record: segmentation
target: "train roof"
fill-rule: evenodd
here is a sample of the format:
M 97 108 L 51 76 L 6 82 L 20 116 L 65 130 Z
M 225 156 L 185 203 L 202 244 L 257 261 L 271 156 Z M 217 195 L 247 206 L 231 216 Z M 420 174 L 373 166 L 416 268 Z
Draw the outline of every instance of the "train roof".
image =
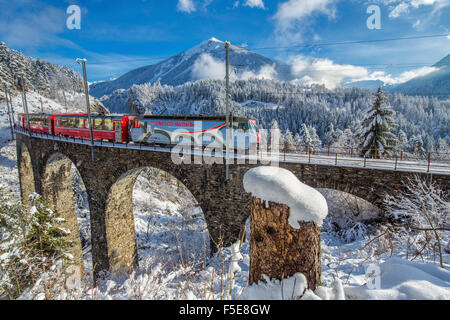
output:
M 147 119 L 154 119 L 175 120 L 208 120 L 212 121 L 213 120 L 224 121 L 226 120 L 226 116 L 219 116 L 197 115 L 147 115 L 141 116 L 143 115 L 136 115 L 140 118 Z M 248 118 L 240 117 L 233 117 L 233 121 L 246 121 L 250 120 Z
M 197 115 L 151 115 L 129 114 L 118 114 L 102 115 L 93 113 L 91 116 L 97 118 L 105 118 L 109 117 L 114 118 L 121 118 L 125 116 L 136 117 L 140 119 L 151 119 L 174 120 L 193 120 L 218 121 L 225 121 L 227 117 L 223 115 L 221 116 Z M 28 114 L 35 117 L 40 116 L 52 116 L 54 115 L 58 117 L 83 117 L 88 114 L 82 113 L 65 114 L 59 113 L 52 114 L 40 113 Z M 246 122 L 250 119 L 242 117 L 233 117 L 233 121 L 242 122 Z

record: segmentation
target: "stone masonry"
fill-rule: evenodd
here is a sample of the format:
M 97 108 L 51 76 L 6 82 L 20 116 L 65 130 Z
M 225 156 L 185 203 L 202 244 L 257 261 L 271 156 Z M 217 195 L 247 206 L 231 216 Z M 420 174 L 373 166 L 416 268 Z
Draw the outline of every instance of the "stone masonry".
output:
M 76 221 L 72 195 L 67 191 L 69 178 L 67 168 L 69 162 L 75 164 L 82 178 L 88 195 L 91 220 L 91 233 L 93 262 L 95 266 L 94 276 L 103 270 L 117 271 L 133 265 L 136 261 L 136 243 L 132 207 L 132 191 L 134 183 L 142 168 L 151 167 L 165 171 L 179 180 L 194 196 L 203 212 L 211 239 L 212 251 L 221 241 L 226 247 L 238 239 L 250 214 L 251 197 L 243 188 L 243 177 L 247 170 L 257 165 L 243 164 L 230 165 L 231 180 L 225 180 L 225 165 L 213 164 L 176 164 L 172 161 L 170 153 L 144 150 L 123 149 L 106 147 L 95 147 L 95 163 L 91 158 L 90 146 L 72 143 L 33 138 L 17 133 L 17 150 L 22 198 L 26 199 L 29 194 L 35 191 L 44 195 L 54 208 L 61 210 L 68 221 Z M 380 207 L 386 193 L 393 193 L 403 188 L 402 180 L 417 175 L 431 179 L 444 190 L 449 190 L 449 175 L 443 175 L 384 170 L 291 163 L 280 163 L 280 166 L 291 171 L 304 183 L 317 188 L 329 188 L 347 192 L 364 199 Z M 71 229 L 77 229 L 73 223 Z

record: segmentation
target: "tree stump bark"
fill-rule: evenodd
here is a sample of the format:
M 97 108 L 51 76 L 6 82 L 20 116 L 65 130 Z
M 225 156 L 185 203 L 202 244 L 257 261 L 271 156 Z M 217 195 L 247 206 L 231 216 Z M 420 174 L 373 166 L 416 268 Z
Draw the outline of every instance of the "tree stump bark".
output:
M 301 229 L 292 228 L 288 221 L 289 213 L 289 207 L 285 205 L 269 202 L 268 208 L 266 208 L 266 202 L 258 198 L 252 197 L 251 222 L 249 285 L 256 283 L 263 279 L 262 274 L 266 275 L 272 279 L 275 278 L 279 280 L 292 276 L 299 271 L 306 277 L 308 284 L 308 288 L 312 290 L 321 285 L 321 258 L 320 260 L 321 247 L 320 228 L 313 222 L 299 222 Z

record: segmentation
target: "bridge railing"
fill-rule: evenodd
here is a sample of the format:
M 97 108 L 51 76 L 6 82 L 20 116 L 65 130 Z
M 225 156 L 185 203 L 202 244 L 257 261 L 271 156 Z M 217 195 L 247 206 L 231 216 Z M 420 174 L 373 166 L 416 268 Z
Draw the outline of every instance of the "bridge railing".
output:
M 268 144 L 266 148 L 259 148 L 257 157 L 260 159 L 266 159 L 274 156 L 273 150 L 277 150 L 278 161 L 321 164 L 328 165 L 373 168 L 427 172 L 433 171 L 446 172 L 450 173 L 450 151 L 442 152 L 430 152 L 419 154 L 408 151 L 396 150 L 389 153 L 383 153 L 376 149 L 370 150 L 365 150 L 364 155 L 362 149 L 354 148 L 335 147 L 327 146 L 315 148 L 305 145 L 292 145 L 282 144 L 278 145 Z M 171 146 L 144 145 L 142 144 L 94 141 L 94 146 L 117 147 L 115 148 L 146 150 L 164 152 L 171 152 Z M 30 132 L 32 137 L 39 137 L 44 139 L 82 144 L 91 145 L 90 140 L 61 136 L 56 136 L 45 133 Z M 19 126 L 15 126 L 15 131 L 26 135 L 30 135 L 29 131 L 24 129 Z M 246 157 L 245 153 L 238 152 L 231 155 L 234 158 Z M 202 148 L 194 149 L 193 154 L 202 153 Z M 225 157 L 225 153 L 222 153 L 214 156 Z
M 335 166 L 342 162 L 349 163 L 362 163 L 363 167 L 375 164 L 385 164 L 393 167 L 395 171 L 400 167 L 408 167 L 412 168 L 416 166 L 426 167 L 428 173 L 432 167 L 437 168 L 450 168 L 450 149 L 443 152 L 424 152 L 418 153 L 402 150 L 393 150 L 388 152 L 384 152 L 378 149 L 368 149 L 345 147 L 337 147 L 329 146 L 313 147 L 303 144 L 267 144 L 267 154 L 277 149 L 283 159 L 287 161 L 294 158 L 307 158 L 309 163 L 310 162 L 320 159 L 328 158 L 328 162 L 333 159 Z

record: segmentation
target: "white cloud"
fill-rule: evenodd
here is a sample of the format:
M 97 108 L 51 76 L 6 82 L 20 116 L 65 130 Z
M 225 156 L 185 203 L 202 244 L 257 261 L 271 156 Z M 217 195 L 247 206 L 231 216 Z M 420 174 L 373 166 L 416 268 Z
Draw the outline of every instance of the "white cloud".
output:
M 254 72 L 249 70 L 245 70 L 236 77 L 240 80 L 247 80 L 252 78 L 261 79 L 276 79 L 277 77 L 277 73 L 274 67 L 274 66 L 269 65 L 265 65 L 261 67 L 261 69 L 256 73 Z
M 409 12 L 409 4 L 403 2 L 399 4 L 390 12 L 389 17 L 392 18 L 397 18 L 401 15 L 405 13 Z
M 377 71 L 369 72 L 365 67 L 350 65 L 345 65 L 337 64 L 328 59 L 315 58 L 298 55 L 288 59 L 291 66 L 291 72 L 294 77 L 293 82 L 307 85 L 316 84 L 321 84 L 330 89 L 333 89 L 343 84 L 357 81 L 374 80 L 378 80 L 382 81 L 386 84 L 397 84 L 406 82 L 414 78 L 424 76 L 439 69 L 432 67 L 424 67 L 403 72 L 398 75 L 394 76 L 383 71 Z M 192 71 L 192 75 L 195 80 L 214 79 L 224 79 L 225 75 L 225 65 L 223 61 L 214 59 L 211 55 L 204 53 L 195 61 Z M 247 80 L 252 78 L 261 79 L 277 79 L 278 75 L 273 65 L 263 65 L 260 70 L 256 72 L 249 70 L 245 70 L 237 74 L 232 72 L 231 76 L 231 80 Z
M 366 77 L 352 79 L 350 82 L 356 81 L 373 80 L 380 80 L 389 85 L 403 83 L 408 81 L 414 78 L 424 76 L 439 69 L 432 67 L 423 67 L 417 69 L 409 70 L 402 73 L 397 76 L 392 76 L 391 74 L 387 74 L 383 71 L 375 71 L 371 73 Z
M 194 64 L 192 71 L 192 75 L 194 79 L 198 80 L 211 79 L 223 79 L 225 75 L 225 66 L 224 62 L 214 59 L 211 55 L 204 53 L 198 58 Z
M 335 8 L 334 4 L 339 0 L 288 0 L 278 5 L 277 11 L 273 17 L 275 21 L 275 39 L 281 44 L 299 43 L 302 39 L 304 33 L 308 31 L 308 26 L 313 22 L 312 18 L 318 15 L 327 15 L 329 19 L 333 19 L 335 16 Z
M 180 11 L 184 12 L 189 13 L 196 11 L 195 5 L 194 4 L 192 0 L 179 0 L 177 5 L 177 9 Z
M 363 78 L 368 76 L 368 72 L 366 68 L 350 65 L 344 65 L 336 64 L 332 61 L 328 59 L 323 59 L 307 57 L 299 55 L 290 59 L 292 73 L 296 79 L 295 82 L 306 84 L 322 84 L 331 89 L 335 88 L 339 85 L 346 79 Z
M 330 6 L 336 1 L 334 0 L 289 0 L 277 6 L 279 7 L 274 17 L 276 19 L 278 26 L 285 30 L 291 28 L 295 23 L 300 21 L 314 13 L 323 13 L 331 16 L 335 14 Z
M 408 13 L 413 9 L 417 9 L 421 7 L 432 6 L 432 15 L 436 14 L 443 8 L 450 6 L 450 0 L 384 0 L 385 5 L 390 5 L 395 4 L 389 15 L 390 18 L 397 18 Z
M 438 70 L 438 68 L 432 67 L 422 67 L 422 68 L 406 71 L 402 73 L 398 76 L 393 78 L 395 84 L 396 83 L 401 83 L 406 82 L 414 78 L 424 76 L 434 71 Z
M 216 79 L 224 79 L 225 75 L 225 63 L 222 61 L 214 59 L 210 54 L 204 53 L 195 61 L 192 71 L 192 76 L 195 80 Z M 274 66 L 268 65 L 263 65 L 258 72 L 254 72 L 250 70 L 246 70 L 242 71 L 237 74 L 235 72 L 231 72 L 230 78 L 232 81 L 239 80 L 247 80 L 252 78 L 261 79 L 276 79 L 277 73 Z M 231 65 L 231 70 L 234 70 L 232 66 Z
M 253 8 L 265 9 L 265 8 L 263 0 L 245 0 L 247 1 L 243 4 L 246 6 Z

